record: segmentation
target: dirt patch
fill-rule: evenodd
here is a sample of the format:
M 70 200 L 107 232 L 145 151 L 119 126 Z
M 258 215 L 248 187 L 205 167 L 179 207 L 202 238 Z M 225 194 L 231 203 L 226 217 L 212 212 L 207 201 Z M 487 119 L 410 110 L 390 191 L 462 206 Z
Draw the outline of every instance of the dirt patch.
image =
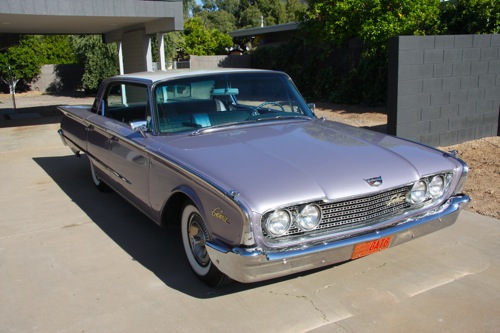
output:
M 471 202 L 467 208 L 470 211 L 500 219 L 500 136 L 470 141 L 461 144 L 438 148 L 446 151 L 453 150 L 457 150 L 459 154 L 458 156 L 466 162 L 471 170 L 465 187 L 465 192 L 472 198 Z
M 500 219 L 500 136 L 475 140 L 452 146 L 437 148 L 446 151 L 454 150 L 458 151 L 458 156 L 468 164 L 470 171 L 468 179 L 465 187 L 465 191 L 472 199 L 466 210 L 495 218 Z M 315 111 L 317 116 L 359 127 L 365 127 L 382 132 L 386 131 L 387 118 L 385 109 L 377 108 L 379 109 L 348 106 L 329 104 L 317 104 Z
M 324 117 L 327 119 L 344 123 L 358 127 L 365 127 L 382 132 L 386 132 L 387 120 L 387 113 L 385 108 L 371 108 L 355 106 L 342 105 L 323 103 L 316 103 L 315 113 L 317 117 Z
M 89 105 L 93 103 L 95 97 L 87 96 L 82 92 L 76 92 L 64 94 L 53 94 L 43 93 L 36 91 L 31 91 L 29 92 L 15 94 L 16 111 L 17 113 L 32 112 L 37 112 L 44 116 L 51 116 L 54 114 L 44 114 L 50 110 L 56 110 L 56 105 L 71 105 L 82 104 Z M 0 94 L 0 109 L 8 109 L 13 110 L 14 106 L 14 102 L 11 94 Z

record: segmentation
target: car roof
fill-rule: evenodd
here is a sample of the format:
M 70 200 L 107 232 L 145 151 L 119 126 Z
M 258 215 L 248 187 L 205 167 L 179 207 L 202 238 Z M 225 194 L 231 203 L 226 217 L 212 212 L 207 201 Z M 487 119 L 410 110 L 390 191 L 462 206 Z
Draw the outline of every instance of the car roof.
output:
M 144 82 L 153 83 L 166 80 L 171 79 L 194 76 L 217 74 L 232 73 L 279 73 L 275 71 L 255 69 L 174 69 L 176 70 L 160 71 L 152 71 L 132 73 L 115 76 L 111 79 L 116 80 L 125 79 Z

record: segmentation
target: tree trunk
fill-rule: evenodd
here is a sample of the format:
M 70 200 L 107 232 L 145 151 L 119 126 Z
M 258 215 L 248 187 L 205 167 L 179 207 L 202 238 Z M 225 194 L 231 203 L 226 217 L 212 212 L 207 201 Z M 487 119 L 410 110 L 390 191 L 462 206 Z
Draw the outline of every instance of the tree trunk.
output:
M 10 94 L 12 95 L 13 107 L 14 110 L 18 109 L 16 108 L 15 93 L 15 89 L 17 84 L 19 80 L 11 80 L 9 83 Z

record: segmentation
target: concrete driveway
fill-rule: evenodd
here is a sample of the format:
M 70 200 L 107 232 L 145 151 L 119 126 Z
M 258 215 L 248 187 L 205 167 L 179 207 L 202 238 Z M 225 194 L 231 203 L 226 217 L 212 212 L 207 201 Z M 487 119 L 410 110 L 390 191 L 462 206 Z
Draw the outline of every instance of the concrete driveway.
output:
M 234 284 L 226 288 L 213 290 L 200 283 L 192 274 L 184 258 L 177 231 L 160 229 L 114 193 L 101 194 L 92 186 L 87 159 L 74 157 L 68 148 L 63 146 L 56 133 L 58 126 L 55 119 L 40 125 L 27 121 L 4 121 L 0 123 L 0 212 L 0 332 L 344 332 L 492 332 L 500 330 L 500 221 L 463 211 L 457 223 L 451 227 L 425 237 L 359 260 L 309 273 L 252 285 Z

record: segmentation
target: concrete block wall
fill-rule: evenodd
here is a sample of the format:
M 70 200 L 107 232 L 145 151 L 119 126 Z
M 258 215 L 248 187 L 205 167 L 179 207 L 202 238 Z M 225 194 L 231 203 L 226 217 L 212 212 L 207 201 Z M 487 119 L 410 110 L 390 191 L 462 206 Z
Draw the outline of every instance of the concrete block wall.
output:
M 236 55 L 228 56 L 224 55 L 214 56 L 198 56 L 190 55 L 190 68 L 200 69 L 215 68 L 251 68 L 251 62 L 250 55 L 246 55 Z
M 71 92 L 83 89 L 82 88 L 82 77 L 84 73 L 83 66 L 78 64 L 69 64 L 65 65 L 43 65 L 41 68 L 41 73 L 37 80 L 31 84 L 31 89 L 43 92 Z
M 391 38 L 389 45 L 389 80 L 388 103 L 388 133 L 433 146 L 443 146 L 498 135 L 500 106 L 500 34 L 486 35 L 411 36 L 402 36 Z

